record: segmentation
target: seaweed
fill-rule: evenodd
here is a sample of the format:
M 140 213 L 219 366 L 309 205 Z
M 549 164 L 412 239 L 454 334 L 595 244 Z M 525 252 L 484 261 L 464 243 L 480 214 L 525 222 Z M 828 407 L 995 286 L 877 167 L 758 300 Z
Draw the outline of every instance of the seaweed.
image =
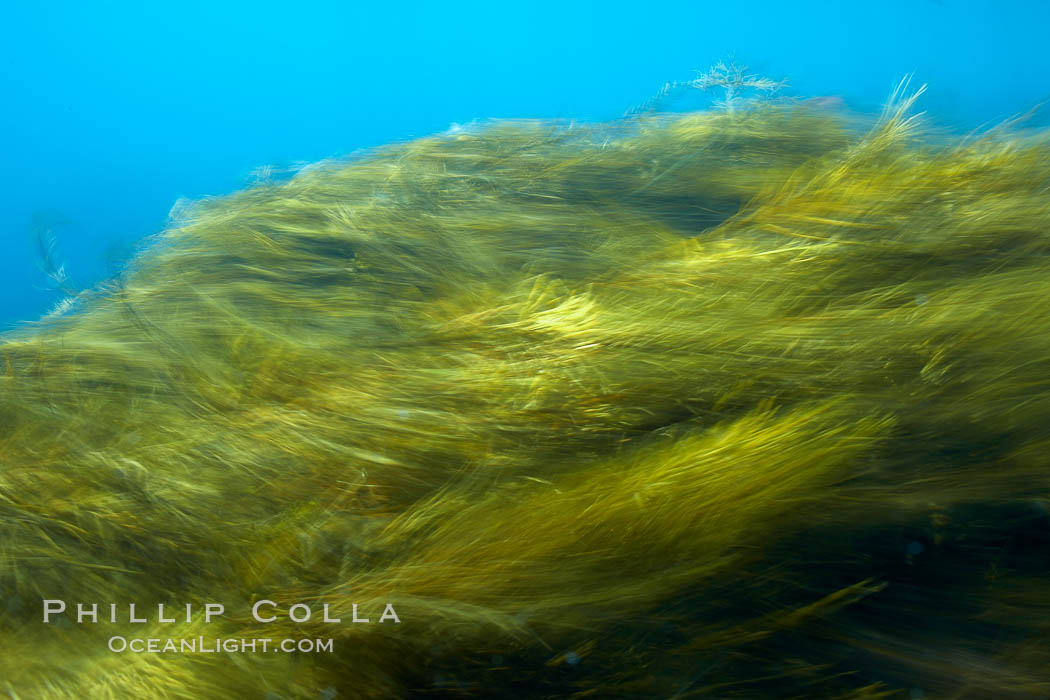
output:
M 177 218 L 128 264 L 118 285 L 103 286 L 70 313 L 6 334 L 0 347 L 0 677 L 12 698 L 713 697 L 1045 697 L 1050 686 L 1047 529 L 1050 324 L 1043 308 L 1050 286 L 1050 150 L 1044 134 L 1001 130 L 955 144 L 926 130 L 904 85 L 884 115 L 858 132 L 856 116 L 789 102 L 745 103 L 730 111 L 640 115 L 607 125 L 499 121 L 385 148 L 179 209 Z M 110 639 L 333 638 L 330 654 L 115 654 Z M 225 615 L 163 623 L 160 606 L 223 604 Z M 77 603 L 100 605 L 102 622 L 76 621 Z M 49 624 L 40 621 L 44 600 L 69 603 Z M 250 610 L 270 600 L 274 621 L 259 623 Z M 147 623 L 129 623 L 128 603 L 151 612 Z M 300 603 L 314 609 L 308 620 L 293 620 Z M 324 622 L 322 604 L 343 622 Z

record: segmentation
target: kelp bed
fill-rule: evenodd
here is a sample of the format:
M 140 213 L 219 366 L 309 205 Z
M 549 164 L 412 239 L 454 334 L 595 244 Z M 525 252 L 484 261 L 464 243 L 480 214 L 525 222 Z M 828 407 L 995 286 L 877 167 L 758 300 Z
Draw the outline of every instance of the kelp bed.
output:
M 1043 134 L 1002 130 L 960 142 L 920 128 L 904 98 L 873 123 L 805 104 L 768 103 L 732 112 L 647 115 L 599 125 L 499 122 L 392 146 L 193 206 L 142 251 L 121 279 L 78 298 L 76 311 L 6 335 L 0 348 L 0 688 L 13 698 L 384 698 L 388 697 L 1031 698 L 1050 696 L 1050 151 Z M 113 653 L 106 643 L 113 637 L 333 638 L 332 654 Z M 70 612 L 43 624 L 41 599 L 120 606 L 120 623 L 77 624 Z M 155 606 L 226 604 L 220 619 L 159 624 Z M 249 614 L 260 598 L 278 602 L 278 621 L 261 626 Z M 301 601 L 315 607 L 309 623 L 292 623 L 283 611 Z M 150 616 L 146 625 L 126 622 L 130 602 Z M 386 603 L 394 604 L 401 623 L 376 623 Z M 341 614 L 342 624 L 322 623 L 321 603 Z M 352 603 L 371 624 L 349 623 Z

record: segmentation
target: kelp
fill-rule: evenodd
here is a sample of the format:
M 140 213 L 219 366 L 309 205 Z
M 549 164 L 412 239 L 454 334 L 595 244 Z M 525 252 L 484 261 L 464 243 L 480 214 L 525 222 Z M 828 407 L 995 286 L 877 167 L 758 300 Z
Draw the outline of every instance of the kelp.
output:
M 117 279 L 78 297 L 74 310 L 5 335 L 0 350 L 0 677 L 11 698 L 768 697 L 1045 697 L 1050 691 L 1050 490 L 1050 314 L 1050 149 L 1043 134 L 1000 130 L 960 142 L 926 129 L 910 112 L 914 97 L 899 97 L 874 123 L 806 103 L 770 102 L 728 112 L 648 114 L 606 124 L 497 121 L 313 166 L 288 179 L 184 206 Z M 320 653 L 136 653 L 108 648 L 114 638 L 333 639 L 333 651 Z M 43 623 L 43 600 L 66 600 L 68 611 Z M 77 603 L 100 605 L 98 623 L 76 620 Z M 307 622 L 288 617 L 300 602 L 315 610 Z M 260 600 L 276 619 L 263 623 L 250 614 Z M 226 614 L 205 621 L 208 603 L 223 603 Z M 160 622 L 156 605 L 176 611 L 177 623 Z M 129 623 L 129 602 L 149 618 Z M 389 604 L 400 621 L 379 620 Z M 342 622 L 324 622 L 323 604 Z

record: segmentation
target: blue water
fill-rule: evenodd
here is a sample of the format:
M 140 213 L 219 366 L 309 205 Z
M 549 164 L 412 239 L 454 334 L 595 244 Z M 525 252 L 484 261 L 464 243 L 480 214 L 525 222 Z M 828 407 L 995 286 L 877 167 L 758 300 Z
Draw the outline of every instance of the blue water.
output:
M 422 136 L 476 119 L 511 117 L 611 119 L 652 96 L 666 81 L 685 80 L 730 54 L 762 75 L 791 81 L 785 95 L 841 97 L 853 110 L 876 111 L 903 74 L 931 87 L 920 105 L 938 125 L 962 132 L 1015 116 L 1050 98 L 1050 56 L 1046 51 L 1050 1 L 922 0 L 869 3 L 823 1 L 763 2 L 469 2 L 426 3 L 205 1 L 25 0 L 6 4 L 0 20 L 0 164 L 0 328 L 41 316 L 63 296 L 41 271 L 32 222 L 39 213 L 56 235 L 55 259 L 65 265 L 72 287 L 86 288 L 116 271 L 140 239 L 161 229 L 177 198 L 222 194 L 248 184 L 259 166 L 283 168 L 388 142 Z M 675 106 L 685 110 L 705 107 L 699 93 Z M 1048 124 L 1045 110 L 1029 124 Z

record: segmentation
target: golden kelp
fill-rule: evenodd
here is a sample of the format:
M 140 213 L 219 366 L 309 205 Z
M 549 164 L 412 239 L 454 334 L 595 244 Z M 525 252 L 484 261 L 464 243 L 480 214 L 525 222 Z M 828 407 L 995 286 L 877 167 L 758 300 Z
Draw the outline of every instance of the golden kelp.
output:
M 121 279 L 81 297 L 76 311 L 6 335 L 0 350 L 0 677 L 12 698 L 769 697 L 1044 697 L 1050 693 L 1050 326 L 1050 148 L 1042 134 L 994 133 L 958 144 L 921 131 L 905 98 L 872 125 L 803 104 L 769 103 L 727 113 L 650 115 L 602 125 L 502 122 L 398 145 L 190 207 L 135 260 Z M 332 653 L 136 653 L 109 649 L 115 638 L 334 639 Z M 43 600 L 66 600 L 68 610 L 43 623 Z M 75 603 L 99 604 L 98 622 L 76 620 Z M 295 603 L 314 608 L 308 622 L 289 619 Z M 261 600 L 276 619 L 262 624 L 250 612 Z M 223 603 L 226 613 L 207 622 L 200 610 Z M 159 620 L 158 603 L 178 612 L 175 624 Z M 129 602 L 149 620 L 129 623 Z M 401 621 L 378 621 L 390 604 Z M 325 603 L 343 622 L 323 622 Z

